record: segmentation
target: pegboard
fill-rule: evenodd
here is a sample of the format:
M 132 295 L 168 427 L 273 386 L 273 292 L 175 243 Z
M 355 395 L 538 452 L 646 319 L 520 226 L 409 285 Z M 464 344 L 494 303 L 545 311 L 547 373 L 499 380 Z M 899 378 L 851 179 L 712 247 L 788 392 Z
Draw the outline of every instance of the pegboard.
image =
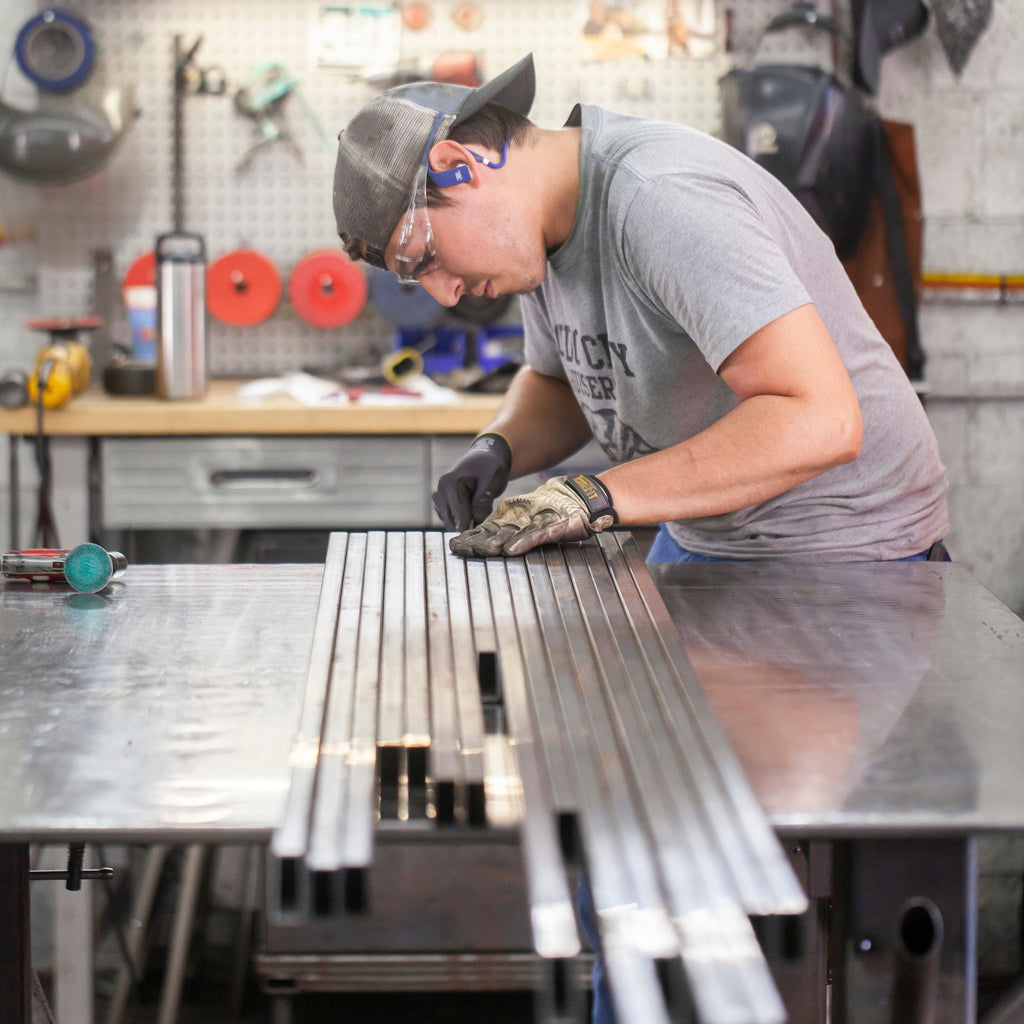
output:
M 331 200 L 335 136 L 355 112 L 380 89 L 364 77 L 373 70 L 319 65 L 323 4 L 305 0 L 66 0 L 61 5 L 90 23 L 98 48 L 98 62 L 82 96 L 109 86 L 132 86 L 140 114 L 105 170 L 78 184 L 46 188 L 36 216 L 37 297 L 38 315 L 78 315 L 91 309 L 93 250 L 110 248 L 118 281 L 137 256 L 152 249 L 157 235 L 172 229 L 173 73 L 175 34 L 188 46 L 203 37 L 195 58 L 199 68 L 220 68 L 229 83 L 225 95 L 188 95 L 184 102 L 184 228 L 205 236 L 208 262 L 237 247 L 255 247 L 273 260 L 285 282 L 301 257 L 319 248 L 338 249 Z M 714 9 L 718 49 L 711 57 L 588 59 L 580 34 L 590 6 L 585 0 L 479 0 L 480 26 L 468 32 L 453 21 L 454 0 L 435 0 L 425 29 L 400 33 L 400 61 L 428 74 L 437 56 L 448 51 L 471 51 L 486 78 L 533 51 L 539 86 L 531 117 L 542 127 L 560 127 L 577 99 L 621 111 L 716 131 L 719 121 L 718 80 L 737 58 L 745 59 L 767 19 L 786 5 L 778 0 L 719 0 Z M 326 331 L 309 326 L 290 308 L 287 288 L 272 318 L 254 327 L 232 328 L 210 318 L 211 372 L 219 377 L 272 374 L 302 367 L 326 368 L 373 358 L 390 348 L 392 328 L 369 307 L 349 327 Z M 241 175 L 234 168 L 256 136 L 256 123 L 236 111 L 233 94 L 262 62 L 278 62 L 299 80 L 298 90 L 284 102 L 285 120 L 302 158 L 280 142 L 264 147 Z M 0 336 L 0 355 L 25 349 L 24 332 L 8 324 Z M 111 327 L 115 340 L 128 340 L 127 325 L 120 311 Z

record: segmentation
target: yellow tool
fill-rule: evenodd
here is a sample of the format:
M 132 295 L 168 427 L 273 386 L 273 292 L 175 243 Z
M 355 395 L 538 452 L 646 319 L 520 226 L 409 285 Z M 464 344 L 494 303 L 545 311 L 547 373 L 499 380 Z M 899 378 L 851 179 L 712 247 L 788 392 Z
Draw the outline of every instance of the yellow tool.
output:
M 417 348 L 403 347 L 384 356 L 381 362 L 381 372 L 387 382 L 394 385 L 400 385 L 416 378 L 423 372 L 424 362 L 422 354 Z
M 53 409 L 62 407 L 71 397 L 84 391 L 90 381 L 91 359 L 87 347 L 76 339 L 78 331 L 98 328 L 102 322 L 97 316 L 72 320 L 33 320 L 28 322 L 29 328 L 48 331 L 52 340 L 38 351 L 34 369 L 27 382 L 29 398 L 34 403 L 41 399 L 44 408 Z
M 60 408 L 74 395 L 84 390 L 89 380 L 91 361 L 87 350 L 80 342 L 54 342 L 43 347 L 38 354 L 34 370 L 28 381 L 29 399 L 37 403 L 41 394 L 43 406 L 48 409 Z

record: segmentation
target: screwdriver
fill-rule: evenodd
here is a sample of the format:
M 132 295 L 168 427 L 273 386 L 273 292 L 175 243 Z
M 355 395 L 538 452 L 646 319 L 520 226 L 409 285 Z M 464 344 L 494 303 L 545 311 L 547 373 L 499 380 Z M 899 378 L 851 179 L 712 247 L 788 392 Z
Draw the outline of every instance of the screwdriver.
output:
M 5 552 L 0 558 L 0 571 L 4 576 L 38 582 L 67 582 L 74 590 L 84 593 L 94 593 L 101 590 L 113 579 L 122 575 L 127 570 L 127 560 L 122 553 L 107 550 L 95 543 L 83 543 L 71 549 L 35 549 Z

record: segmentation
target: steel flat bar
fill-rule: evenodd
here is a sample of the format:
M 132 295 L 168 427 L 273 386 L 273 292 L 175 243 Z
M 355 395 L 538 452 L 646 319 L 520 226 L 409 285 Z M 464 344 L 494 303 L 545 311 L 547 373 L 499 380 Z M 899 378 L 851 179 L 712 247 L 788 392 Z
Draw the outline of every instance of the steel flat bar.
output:
M 352 717 L 357 643 L 367 542 L 366 534 L 349 535 L 349 547 L 342 582 L 337 629 L 315 790 L 310 846 L 306 856 L 307 867 L 314 871 L 335 871 L 343 866 L 341 835 L 346 826 L 345 781 Z
M 405 534 L 405 641 L 406 649 L 403 747 L 404 751 L 404 815 L 415 819 L 425 817 L 427 810 L 427 756 L 430 740 L 429 669 L 428 655 L 424 536 L 420 531 Z M 400 804 L 399 816 L 403 818 L 403 809 Z
M 377 739 L 380 744 L 400 745 L 403 740 L 405 700 L 406 647 L 405 624 L 405 534 L 398 532 L 390 532 L 386 535 L 384 587 L 380 663 L 379 709 Z
M 676 739 L 675 748 L 682 768 L 698 773 L 697 778 L 717 835 L 747 911 L 754 914 L 799 913 L 806 909 L 807 900 L 741 769 L 686 658 L 674 626 L 631 536 L 620 543 L 614 535 L 599 535 L 599 540 L 620 591 L 635 590 L 647 614 L 633 621 L 651 661 L 652 675 Z M 697 750 L 704 755 L 697 761 Z
M 289 755 L 290 783 L 282 823 L 273 835 L 271 849 L 277 857 L 302 857 L 308 849 L 316 771 L 327 698 L 341 595 L 341 585 L 348 542 L 348 534 L 332 533 L 328 544 L 298 730 Z
M 749 920 L 735 902 L 721 906 L 689 912 L 678 924 L 682 948 L 682 960 L 689 984 L 688 988 L 702 1024 L 785 1024 L 787 1014 Z
M 620 873 L 631 880 L 627 900 L 612 892 L 600 892 L 596 876 L 591 878 L 598 913 L 633 902 L 637 905 L 628 917 L 637 948 L 654 957 L 678 953 L 678 943 L 668 919 L 645 828 L 637 814 L 632 791 L 596 681 L 598 669 L 592 648 L 586 637 L 568 570 L 559 548 L 545 548 L 542 563 L 528 554 L 526 563 L 536 570 L 530 578 L 539 579 L 541 565 L 550 584 L 553 602 L 538 603 L 538 612 L 547 643 L 560 632 L 565 639 L 569 670 L 554 672 L 554 684 L 571 710 L 567 717 L 567 735 L 591 764 L 580 776 L 600 779 L 599 791 L 584 792 L 583 833 L 589 839 L 588 856 L 592 874 L 597 859 L 612 858 L 620 862 Z
M 604 939 L 604 960 L 616 1008 L 616 1019 L 633 1024 L 670 1024 L 670 1019 L 654 964 L 650 959 L 639 954 L 633 944 L 618 942 L 613 935 Z
M 443 536 L 439 531 L 425 534 L 426 591 L 427 595 L 427 641 L 429 661 L 430 733 L 430 775 L 433 780 L 436 818 L 439 823 L 451 823 L 455 821 L 456 791 L 462 789 L 462 766 L 458 746 L 458 729 L 454 661 L 447 595 L 446 558 Z
M 564 742 L 563 714 L 551 680 L 552 670 L 549 657 L 562 655 L 559 650 L 549 651 L 545 646 L 536 613 L 535 597 L 526 563 L 523 559 L 510 559 L 505 562 L 509 592 L 516 620 L 540 756 L 545 759 L 555 813 L 576 816 L 582 802 L 578 768 L 570 746 Z
M 429 669 L 427 642 L 427 620 L 424 535 L 418 531 L 405 534 L 405 571 L 404 640 L 406 648 L 405 669 L 404 723 L 403 740 L 406 746 L 426 746 L 430 744 Z
M 624 915 L 631 916 L 639 905 L 633 880 L 619 845 L 619 835 L 606 813 L 607 793 L 596 752 L 586 733 L 578 735 L 582 717 L 579 698 L 573 699 L 572 689 L 555 686 L 556 676 L 570 677 L 574 670 L 563 629 L 540 614 L 541 607 L 554 608 L 555 600 L 543 557 L 539 552 L 532 557 L 508 560 L 507 565 L 518 629 L 527 656 L 524 663 L 533 704 L 534 722 L 552 727 L 541 736 L 541 748 L 549 765 L 554 764 L 553 755 L 563 762 L 573 782 L 574 800 L 558 808 L 564 815 L 571 812 L 587 852 L 601 850 L 601 854 L 588 863 L 589 883 L 596 901 L 606 907 L 619 907 Z M 513 585 L 524 578 L 529 585 L 526 595 Z M 606 914 L 602 922 L 607 926 L 610 918 Z
M 396 818 L 400 812 L 400 791 L 403 768 L 403 745 L 405 698 L 406 652 L 405 631 L 405 534 L 392 531 L 386 535 L 378 714 L 376 736 L 380 794 L 380 812 L 382 818 Z
M 654 698 L 648 667 L 600 547 L 590 543 L 564 549 L 593 642 L 602 644 L 601 677 L 609 707 L 614 708 L 620 739 L 635 776 L 637 799 L 645 808 L 671 915 L 682 938 L 683 959 L 706 1024 L 733 1020 L 767 1024 L 784 1018 L 784 1010 L 748 919 L 740 910 L 738 897 L 730 878 L 720 869 L 721 852 L 705 818 L 700 792 L 694 793 L 691 780 L 672 775 L 663 755 L 674 743 Z M 607 636 L 600 630 L 606 623 Z
M 376 770 L 378 690 L 382 667 L 382 659 L 386 539 L 383 531 L 368 532 L 357 645 L 357 658 L 354 682 L 352 726 L 348 749 L 346 778 L 347 792 L 345 797 L 346 819 L 342 836 L 342 865 L 347 868 L 366 868 L 372 860 L 374 826 L 377 814 L 377 774 Z
M 536 743 L 531 719 L 520 633 L 513 607 L 505 560 L 489 560 L 486 570 L 490 593 L 489 605 L 493 610 L 493 627 L 501 659 L 504 703 L 515 761 L 522 787 L 524 807 L 520 825 L 523 846 L 535 949 L 542 956 L 550 958 L 572 957 L 579 953 L 580 945 L 575 923 L 574 902 L 569 891 L 564 863 L 561 854 L 546 762 Z M 481 595 L 474 602 L 474 616 L 484 617 Z
M 474 631 L 465 558 L 448 553 L 445 534 L 447 598 L 451 632 L 458 743 L 462 758 L 462 772 L 465 782 L 466 815 L 469 824 L 486 825 L 483 762 L 484 724 L 477 655 L 474 640 Z
M 486 559 L 466 559 L 465 567 L 472 624 L 474 649 L 477 662 L 477 682 L 483 712 L 485 730 L 488 734 L 497 731 L 504 732 L 501 676 L 487 574 Z
M 600 650 L 597 678 L 613 720 L 618 739 L 634 779 L 636 800 L 643 806 L 670 896 L 673 916 L 733 897 L 733 890 L 728 880 L 717 868 L 717 853 L 706 833 L 699 801 L 688 779 L 682 778 L 663 759 L 672 740 L 656 707 L 651 708 L 651 684 L 641 649 L 636 643 L 599 546 L 589 545 L 566 547 L 563 553 L 571 573 L 591 645 Z M 708 877 L 701 877 L 701 857 L 709 862 Z

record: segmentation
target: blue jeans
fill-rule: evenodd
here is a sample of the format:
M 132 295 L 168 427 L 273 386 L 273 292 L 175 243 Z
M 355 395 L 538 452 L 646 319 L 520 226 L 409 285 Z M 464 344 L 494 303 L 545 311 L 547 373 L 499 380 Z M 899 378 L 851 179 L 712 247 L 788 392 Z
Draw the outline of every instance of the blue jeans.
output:
M 736 560 L 703 555 L 682 548 L 670 535 L 665 525 L 661 524 L 646 558 L 646 562 L 676 563 L 680 562 L 697 563 L 731 561 Z M 914 555 L 905 557 L 898 561 L 908 561 L 927 560 L 930 549 Z M 948 555 L 940 560 L 949 560 Z
M 615 1024 L 614 1005 L 600 947 L 600 936 L 592 893 L 585 875 L 581 875 L 577 893 L 577 907 L 581 928 L 587 941 L 594 953 L 594 962 L 592 976 L 593 998 L 591 1024 Z M 727 561 L 731 560 L 695 553 L 681 547 L 669 534 L 666 526 L 662 523 L 647 555 L 647 562 L 688 562 L 697 563 Z M 928 560 L 929 550 L 899 560 L 904 561 Z M 943 560 L 949 560 L 946 554 Z

